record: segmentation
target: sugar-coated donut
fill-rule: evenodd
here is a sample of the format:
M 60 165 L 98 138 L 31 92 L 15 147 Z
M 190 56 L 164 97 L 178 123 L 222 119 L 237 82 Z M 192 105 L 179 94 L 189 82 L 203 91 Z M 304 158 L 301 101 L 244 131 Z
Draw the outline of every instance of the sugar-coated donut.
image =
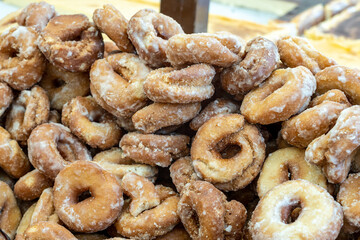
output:
M 104 50 L 104 45 L 101 34 L 85 15 L 79 14 L 73 15 L 60 15 L 52 18 L 40 34 L 39 41 L 39 47 L 42 53 L 43 53 L 50 63 L 65 70 L 73 72 L 84 72 L 88 71 L 95 60 L 99 58 L 102 58 Z
M 45 69 L 46 64 L 44 56 L 41 53 L 37 45 L 38 34 L 33 29 L 29 27 L 18 26 L 9 29 L 1 34 L 0 39 L 0 81 L 6 82 L 12 89 L 21 90 L 27 89 L 39 82 Z
M 170 171 L 170 176 L 174 185 L 179 193 L 181 193 L 185 186 L 187 184 L 192 181 L 199 180 L 199 178 L 196 173 L 192 165 L 191 157 L 189 155 L 188 157 L 184 157 L 177 160 L 171 165 L 169 169 Z
M 50 179 L 54 179 L 60 171 L 67 165 L 77 160 L 91 160 L 91 156 L 85 145 L 74 136 L 73 136 L 68 128 L 60 124 L 52 123 L 46 123 L 37 127 L 32 131 L 28 141 L 28 151 L 29 159 L 33 166 Z
M 0 82 L 0 117 L 3 115 L 12 102 L 13 100 L 13 93 L 10 87 L 5 83 Z
M 136 50 L 139 55 L 149 66 L 154 67 L 160 67 L 168 64 L 167 57 L 165 53 L 167 46 L 168 39 L 175 35 L 183 33 L 183 31 L 181 27 L 175 20 L 168 16 L 162 14 L 150 9 L 144 9 L 139 11 L 134 15 L 133 15 L 129 21 L 127 30 L 129 38 L 133 44 Z
M 67 240 L 77 240 L 77 238 L 68 230 L 64 227 L 56 223 L 42 221 L 29 227 L 25 232 L 22 240 L 60 240 L 58 239 Z
M 293 115 L 305 109 L 309 103 L 310 99 L 316 88 L 316 81 L 314 75 L 306 68 L 301 66 L 295 68 L 279 69 L 273 72 L 272 74 L 264 84 L 246 94 L 240 109 L 242 113 L 249 122 L 254 123 L 259 123 L 264 125 L 278 122 L 286 120 Z
M 75 231 L 80 232 L 95 232 L 103 230 L 107 228 L 113 223 L 120 213 L 123 205 L 123 199 L 121 186 L 113 175 L 103 169 L 96 164 L 89 161 L 77 161 L 63 168 L 55 179 L 54 188 L 54 201 L 56 212 L 61 220 L 66 226 Z M 79 195 L 88 191 L 92 195 L 79 203 Z
M 270 154 L 265 161 L 257 183 L 257 192 L 259 197 L 261 198 L 270 190 L 274 187 L 286 181 L 290 180 L 303 179 L 309 181 L 322 187 L 326 189 L 327 187 L 327 181 L 320 168 L 315 165 L 309 163 L 305 161 L 305 150 L 300 149 L 292 147 L 280 149 Z M 289 177 L 289 172 L 291 177 Z
M 253 240 L 268 240 L 272 239 L 276 240 L 295 239 L 318 239 L 335 240 L 339 233 L 343 222 L 343 212 L 341 207 L 325 189 L 320 187 L 305 180 L 292 180 L 281 184 L 275 187 L 271 190 L 261 199 L 252 215 L 249 228 Z M 288 222 L 288 218 L 291 212 L 296 207 L 301 207 L 301 212 L 297 219 L 293 222 Z

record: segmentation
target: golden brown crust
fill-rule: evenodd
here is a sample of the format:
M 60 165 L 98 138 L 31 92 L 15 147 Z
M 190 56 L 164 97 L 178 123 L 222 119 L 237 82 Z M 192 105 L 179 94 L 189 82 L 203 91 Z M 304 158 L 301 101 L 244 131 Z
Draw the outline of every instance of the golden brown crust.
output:
M 110 55 L 105 59 L 98 60 L 92 65 L 90 73 L 91 85 L 91 92 L 98 104 L 117 117 L 127 118 L 133 115 L 138 110 L 145 106 L 148 102 L 143 90 L 143 83 L 150 70 L 145 64 L 137 55 L 128 53 L 118 53 Z
M 26 142 L 31 132 L 35 127 L 44 123 L 48 121 L 50 109 L 50 103 L 47 95 L 44 89 L 38 86 L 34 86 L 31 90 L 23 90 L 15 100 L 11 106 L 10 110 L 6 117 L 5 127 L 9 132 L 15 140 L 19 141 L 21 144 L 26 145 Z
M 338 89 L 344 92 L 347 96 L 352 104 L 360 104 L 360 70 L 355 68 L 351 68 L 343 66 L 333 66 L 325 69 L 319 72 L 315 75 L 317 83 L 317 87 L 316 92 L 320 94 L 332 89 Z
M 25 174 L 30 171 L 30 164 L 28 159 L 26 155 L 23 151 L 18 144 L 16 140 L 12 140 L 10 133 L 5 130 L 4 128 L 0 127 L 0 167 L 10 176 L 14 178 L 19 178 Z
M 240 110 L 239 109 L 239 105 L 237 104 L 233 101 L 226 99 L 222 98 L 218 98 L 211 102 L 191 121 L 189 125 L 192 130 L 196 131 L 207 121 L 211 118 L 215 116 L 220 114 L 235 113 Z
M 39 197 L 44 190 L 52 186 L 53 185 L 53 181 L 45 176 L 45 175 L 41 173 L 36 169 L 34 169 L 23 176 L 17 181 L 14 187 L 14 192 L 17 198 L 18 198 L 24 201 L 28 201 L 33 200 Z
M 124 135 L 120 142 L 120 147 L 123 149 L 124 153 L 136 162 L 148 164 L 152 166 L 156 166 L 167 167 L 170 165 L 172 160 L 188 155 L 189 151 L 188 145 L 190 140 L 189 136 L 183 135 L 163 135 L 147 134 L 143 134 L 132 132 Z
M 77 160 L 91 160 L 91 156 L 85 145 L 79 141 L 76 137 L 72 135 L 69 129 L 60 124 L 52 123 L 45 123 L 35 128 L 32 132 L 28 140 L 28 152 L 30 161 L 36 169 L 51 179 L 55 179 L 58 173 L 67 165 Z
M 295 37 L 285 37 L 276 42 L 279 50 L 280 56 L 281 61 L 289 67 L 295 67 L 302 66 L 306 67 L 314 74 L 328 67 L 337 64 L 333 59 L 327 57 L 321 53 L 316 50 L 305 38 Z
M 211 184 L 203 181 L 195 181 L 186 185 L 181 194 L 180 201 L 178 205 L 178 213 L 183 224 L 192 239 L 240 239 L 242 234 L 242 229 L 245 223 L 246 215 L 246 209 L 242 204 L 236 201 L 227 202 L 225 195 Z
M 264 84 L 246 94 L 240 109 L 242 113 L 248 121 L 252 123 L 269 124 L 286 120 L 290 117 L 306 108 L 309 103 L 310 99 L 316 88 L 316 81 L 313 75 L 307 68 L 302 66 L 294 68 L 280 69 L 273 72 L 272 74 Z
M 103 230 L 109 227 L 120 214 L 123 204 L 122 188 L 114 176 L 101 168 L 96 164 L 86 161 L 76 161 L 63 169 L 58 175 L 55 180 L 54 187 L 54 201 L 56 212 L 61 220 L 71 229 L 78 232 L 95 232 Z M 79 203 L 79 195 L 87 191 L 92 195 Z
M 170 166 L 169 171 L 170 169 L 170 174 L 172 181 L 176 188 L 179 193 L 181 193 L 186 184 L 192 181 L 198 180 L 200 179 L 197 175 L 192 165 L 192 162 L 191 157 L 184 157 L 177 160 Z
M 156 238 L 156 240 L 191 240 L 191 239 L 190 235 L 189 235 L 181 224 L 178 224 L 174 229 L 167 233 L 163 235 Z
M 100 30 L 102 32 L 106 34 L 111 40 L 115 42 L 116 45 L 120 51 L 125 52 L 133 53 L 135 49 L 128 37 L 127 31 L 128 25 L 128 21 L 113 5 L 109 4 L 105 4 L 102 9 L 96 9 L 93 14 L 93 20 L 95 24 Z
M 19 14 L 16 18 L 17 23 L 22 26 L 24 26 L 33 27 L 36 31 L 41 32 L 46 26 L 50 19 L 56 16 L 55 7 L 43 1 L 41 2 L 35 3 L 31 3 L 24 8 Z
M 180 125 L 189 121 L 195 117 L 199 113 L 202 105 L 198 102 L 194 103 L 181 104 L 161 103 L 154 103 L 145 107 L 138 111 L 132 116 L 132 120 L 134 124 L 135 129 L 143 133 L 153 133 L 163 128 Z
M 168 41 L 166 52 L 167 57 L 173 66 L 179 66 L 191 64 L 204 63 L 221 67 L 229 67 L 236 62 L 240 60 L 243 54 L 244 43 L 238 36 L 225 32 L 219 32 L 214 34 L 206 33 L 184 34 L 178 34 L 170 38 Z
M 12 102 L 13 100 L 13 93 L 10 87 L 5 83 L 0 82 L 0 117 L 3 115 Z
M 33 29 L 29 27 L 18 26 L 9 29 L 1 34 L 0 49 L 0 80 L 5 82 L 14 89 L 19 90 L 24 90 L 29 88 L 40 81 L 42 75 L 45 69 L 46 63 L 44 58 L 37 45 L 38 34 Z
M 94 148 L 106 149 L 113 146 L 119 142 L 122 134 L 121 129 L 117 125 L 114 117 L 99 106 L 92 97 L 76 97 L 64 105 L 62 113 L 62 122 L 65 126 L 69 127 L 72 133 L 89 145 Z
M 165 52 L 167 45 L 168 39 L 175 35 L 183 33 L 181 26 L 172 18 L 162 14 L 150 9 L 143 9 L 136 13 L 129 21 L 127 33 L 138 54 L 149 66 L 154 67 L 161 67 L 169 64 Z
M 197 64 L 178 70 L 170 67 L 153 70 L 147 77 L 143 87 L 144 87 L 144 91 L 148 98 L 155 102 L 172 103 L 186 103 L 199 102 L 209 98 L 214 94 L 214 86 L 212 85 L 212 81 L 215 75 L 215 70 L 212 66 L 204 64 Z
M 68 230 L 64 227 L 58 224 L 50 222 L 44 222 L 44 221 L 33 225 L 26 230 L 24 234 L 23 240 L 77 240 L 77 238 Z
M 17 227 L 21 219 L 21 213 L 16 201 L 15 197 L 12 191 L 9 186 L 5 183 L 1 181 L 0 182 L 0 192 L 2 193 L 0 197 L 0 207 L 1 211 L 0 216 L 0 228 L 10 239 L 14 238 Z
M 90 92 L 89 84 L 90 82 L 88 73 L 74 73 L 63 70 L 49 63 L 48 63 L 44 74 L 39 84 L 42 87 L 46 90 L 50 100 L 51 108 L 53 108 L 60 111 L 65 103 L 69 101 L 73 98 L 77 96 L 86 96 Z
M 257 37 L 248 42 L 245 49 L 245 56 L 243 60 L 238 63 L 236 63 L 229 68 L 225 69 L 221 74 L 221 84 L 224 90 L 233 95 L 243 95 L 259 85 L 266 79 L 269 77 L 272 71 L 276 69 L 280 60 L 278 50 L 275 44 L 269 40 L 265 38 L 261 37 Z
M 73 72 L 84 72 L 88 71 L 95 60 L 103 56 L 104 49 L 104 45 L 101 34 L 85 15 L 78 14 L 76 15 L 60 15 L 52 18 L 40 34 L 39 41 L 39 47 L 42 52 L 49 61 L 51 63 L 65 70 Z

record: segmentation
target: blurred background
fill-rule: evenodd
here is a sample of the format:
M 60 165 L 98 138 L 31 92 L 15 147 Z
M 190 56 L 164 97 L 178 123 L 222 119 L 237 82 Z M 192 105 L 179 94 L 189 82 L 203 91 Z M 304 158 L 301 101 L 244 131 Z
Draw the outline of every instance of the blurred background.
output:
M 243 37 L 246 41 L 259 35 L 267 37 L 274 41 L 285 35 L 297 35 L 306 37 L 316 48 L 333 58 L 341 64 L 360 68 L 360 0 L 250 0 L 141 0 L 45 0 L 55 6 L 58 13 L 65 14 L 82 13 L 91 18 L 94 10 L 105 4 L 112 4 L 122 12 L 125 17 L 129 18 L 139 10 L 145 8 L 150 8 L 164 13 L 173 17 L 182 24 L 186 32 L 206 32 L 228 31 Z M 0 4 L 0 30 L 4 29 L 10 25 L 16 11 L 34 1 L 30 0 L 2 0 Z

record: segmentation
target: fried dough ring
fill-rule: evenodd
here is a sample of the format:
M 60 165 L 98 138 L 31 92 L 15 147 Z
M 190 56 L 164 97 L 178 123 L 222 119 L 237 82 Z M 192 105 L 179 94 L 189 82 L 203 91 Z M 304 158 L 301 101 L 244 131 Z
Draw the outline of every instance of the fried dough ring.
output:
M 360 145 L 360 128 L 358 127 L 360 123 L 360 106 L 356 105 L 343 110 L 340 114 L 334 127 L 327 133 L 313 140 L 307 148 L 305 155 L 305 159 L 309 162 L 323 167 L 323 170 L 329 182 L 334 183 L 342 183 L 346 178 L 350 169 L 351 160 L 355 154 L 357 149 Z
M 149 9 L 144 9 L 139 11 L 134 15 L 133 15 L 129 21 L 127 30 L 128 36 L 135 48 L 140 57 L 151 67 L 161 67 L 168 64 L 167 57 L 165 53 L 167 46 L 168 39 L 175 35 L 184 33 L 181 27 L 175 20 L 168 16 L 158 13 L 153 10 Z
M 90 90 L 89 86 L 90 82 L 88 73 L 74 73 L 63 70 L 49 63 L 43 76 L 39 84 L 42 87 L 46 90 L 49 97 L 51 108 L 53 108 L 60 111 L 65 103 L 69 101 L 73 98 L 77 96 L 85 96 L 89 94 Z
M 124 135 L 120 142 L 120 146 L 123 150 L 125 154 L 135 161 L 135 162 L 148 164 L 152 166 L 156 166 L 167 167 L 170 165 L 172 160 L 185 156 L 189 153 L 188 145 L 190 140 L 189 136 L 183 135 L 168 135 L 142 134 L 134 132 Z
M 360 104 L 360 70 L 355 68 L 351 68 L 343 66 L 331 66 L 317 73 L 315 76 L 317 83 L 317 88 L 316 92 L 320 94 L 332 89 L 338 89 L 344 92 L 347 96 L 352 104 Z
M 204 64 L 197 64 L 178 70 L 169 67 L 167 68 L 163 68 L 151 71 L 144 84 L 144 91 L 148 98 L 155 102 L 172 103 L 186 103 L 199 102 L 209 98 L 214 94 L 214 87 L 211 82 L 215 75 L 215 70 L 212 66 Z
M 39 47 L 42 52 L 50 63 L 65 70 L 73 72 L 84 72 L 88 71 L 95 60 L 103 57 L 104 45 L 101 34 L 85 15 L 79 14 L 74 15 L 60 15 L 52 18 L 40 34 L 39 41 Z
M 90 72 L 91 86 L 91 92 L 98 103 L 100 105 L 105 109 L 117 117 L 129 117 L 135 113 L 139 109 L 143 107 L 147 104 L 147 99 L 143 90 L 143 83 L 150 70 L 145 64 L 137 55 L 128 53 L 118 53 L 109 56 L 105 59 L 97 60 L 93 65 Z
M 18 141 L 25 146 L 31 132 L 35 127 L 44 123 L 48 121 L 50 109 L 50 103 L 47 95 L 44 89 L 38 86 L 34 86 L 31 90 L 23 90 L 20 94 L 15 100 L 11 106 L 6 118 L 5 127 L 16 141 Z
M 68 230 L 64 227 L 56 223 L 50 222 L 40 222 L 36 224 L 35 224 L 30 227 L 25 231 L 23 240 L 77 240 L 77 238 Z
M 105 4 L 102 9 L 96 9 L 93 14 L 93 20 L 95 24 L 100 30 L 100 31 L 104 33 L 114 42 L 121 52 L 127 52 L 132 53 L 135 51 L 134 47 L 130 41 L 128 37 L 127 31 L 128 25 L 128 21 L 113 5 L 109 4 Z
M 269 40 L 263 37 L 256 37 L 247 43 L 245 50 L 245 57 L 240 63 L 236 63 L 229 68 L 225 69 L 221 74 L 221 84 L 224 90 L 233 95 L 243 95 L 259 85 L 266 79 L 269 77 L 273 70 L 277 68 L 278 63 L 280 60 L 278 50 L 275 44 Z
M 306 108 L 309 103 L 310 99 L 316 88 L 316 81 L 313 75 L 307 68 L 301 66 L 296 68 L 280 69 L 274 71 L 267 81 L 262 85 L 248 93 L 245 97 L 240 108 L 241 112 L 250 123 L 259 123 L 264 125 L 278 122 L 286 120 L 290 117 Z
M 328 100 L 326 96 L 324 98 L 322 95 L 314 99 L 317 104 L 310 102 L 309 106 L 312 106 L 301 113 L 288 119 L 287 121 L 283 122 L 281 132 L 282 138 L 292 145 L 300 148 L 304 148 L 308 146 L 314 139 L 326 133 L 335 125 L 336 121 L 342 110 L 352 105 L 347 101 L 345 94 L 341 92 L 337 94 L 342 94 L 342 99 L 341 97 L 339 102 Z M 331 94 L 327 92 L 327 97 Z M 338 92 L 333 92 L 334 95 Z M 322 100 L 317 100 L 322 97 Z M 345 100 L 343 101 L 343 97 Z
M 31 3 L 24 8 L 19 14 L 16 18 L 17 23 L 22 26 L 24 26 L 33 27 L 37 32 L 41 32 L 46 26 L 51 18 L 52 18 L 57 15 L 56 14 L 54 6 L 43 1 L 41 2 L 35 3 Z
M 30 171 L 30 164 L 28 159 L 18 144 L 16 140 L 12 140 L 10 133 L 5 130 L 4 128 L 0 127 L 0 167 L 10 176 L 14 178 L 19 178 L 25 174 Z
M 185 186 L 187 184 L 192 181 L 200 180 L 200 179 L 197 175 L 192 165 L 192 162 L 191 157 L 184 157 L 177 160 L 171 165 L 169 169 L 170 171 L 170 176 L 174 185 L 175 185 L 176 189 L 179 193 L 181 193 Z
M 30 161 L 33 165 L 33 166 L 50 179 L 54 179 L 60 171 L 67 165 L 77 160 L 91 160 L 91 156 L 85 145 L 72 135 L 69 129 L 60 124 L 52 123 L 45 123 L 35 128 L 32 132 L 28 140 L 28 152 Z
M 215 184 L 219 188 L 225 190 L 234 189 L 238 190 L 244 187 L 254 179 L 259 172 L 262 164 L 265 158 L 265 145 L 264 140 L 257 128 L 249 124 L 245 124 L 244 117 L 238 114 L 229 114 L 225 115 L 219 115 L 210 119 L 199 129 L 192 144 L 191 151 L 192 164 L 197 174 L 205 180 Z M 230 158 L 223 158 L 220 152 L 224 150 L 228 145 L 237 145 L 241 147 L 240 151 Z
M 225 195 L 211 184 L 204 181 L 195 181 L 186 185 L 182 192 L 177 211 L 185 228 L 193 240 L 207 239 L 211 240 L 222 239 L 228 240 L 233 239 L 241 239 L 242 229 L 245 224 L 246 216 L 246 209 L 241 203 L 234 200 L 228 202 Z
M 115 227 L 118 234 L 133 239 L 142 239 L 146 240 L 155 238 L 155 237 L 163 235 L 172 230 L 180 221 L 179 217 L 176 212 L 178 206 L 179 198 L 175 192 L 170 188 L 159 185 L 155 186 L 155 190 L 160 199 L 160 204 L 151 209 L 147 209 L 135 217 L 131 215 L 130 210 L 132 199 L 126 200 L 124 206 L 124 210 L 114 224 L 114 228 Z
M 237 112 L 239 109 L 239 105 L 232 101 L 227 99 L 222 98 L 218 98 L 211 102 L 191 121 L 189 125 L 192 130 L 196 131 L 207 121 L 211 118 L 215 116 L 220 114 L 233 113 Z
M 309 41 L 304 38 L 287 36 L 279 40 L 277 44 L 279 50 L 280 56 L 281 61 L 289 67 L 294 67 L 303 66 L 307 68 L 314 74 L 328 67 L 337 64 L 334 60 L 325 56 L 314 48 L 309 42 Z
M 28 201 L 33 200 L 37 198 L 41 195 L 44 190 L 52 186 L 54 182 L 36 169 L 34 169 L 23 176 L 17 181 L 14 187 L 14 192 L 17 198 L 24 201 Z
M 283 183 L 289 180 L 303 179 L 327 189 L 327 181 L 320 168 L 316 166 L 305 161 L 305 150 L 300 149 L 292 147 L 288 148 L 284 148 L 271 153 L 265 161 L 264 165 L 257 183 L 257 192 L 259 197 L 261 198 L 269 191 L 274 187 Z M 289 177 L 289 173 L 291 174 L 291 178 Z
M 15 235 L 16 230 L 21 219 L 21 213 L 16 201 L 15 197 L 12 191 L 9 186 L 5 183 L 1 181 L 0 182 L 0 190 L 1 194 L 0 199 L 0 210 L 1 208 L 0 217 L 0 229 L 11 239 L 13 239 Z
M 0 82 L 0 117 L 3 115 L 12 102 L 13 100 L 13 93 L 10 87 L 5 83 Z
M 78 232 L 95 232 L 103 230 L 109 227 L 120 214 L 123 204 L 123 199 L 121 186 L 113 175 L 104 170 L 96 164 L 88 161 L 77 161 L 63 168 L 55 179 L 54 188 L 54 203 L 56 212 L 61 220 L 71 229 Z M 79 202 L 78 198 L 80 194 L 87 191 L 90 191 L 91 197 Z
M 196 103 L 181 104 L 161 103 L 154 103 L 143 108 L 136 112 L 132 117 L 132 119 L 135 129 L 143 133 L 153 133 L 160 129 L 173 126 L 176 126 L 187 122 L 194 118 L 200 111 L 202 105 L 198 102 Z
M 2 33 L 0 37 L 0 81 L 5 81 L 12 89 L 21 90 L 27 89 L 39 82 L 44 71 L 46 64 L 45 59 L 38 48 L 37 43 L 38 34 L 33 29 L 28 27 L 18 26 L 19 27 L 14 27 Z
M 339 233 L 342 225 L 343 213 L 341 207 L 324 188 L 322 188 L 305 180 L 292 180 L 281 184 L 275 187 L 270 191 L 261 199 L 252 215 L 250 222 L 250 232 L 253 240 L 276 239 L 276 240 L 293 239 L 327 239 L 335 240 Z M 301 207 L 301 213 L 294 222 L 287 224 L 287 220 L 293 208 L 300 205 Z
M 170 38 L 167 45 L 166 54 L 168 59 L 173 66 L 180 66 L 190 64 L 204 63 L 221 67 L 229 67 L 236 62 L 240 60 L 243 54 L 243 49 L 244 45 L 242 40 L 238 36 L 225 32 L 219 32 L 214 34 L 208 33 L 182 34 L 178 34 Z
M 89 145 L 94 148 L 106 149 L 113 146 L 119 142 L 122 134 L 121 129 L 117 125 L 114 117 L 98 105 L 92 97 L 76 97 L 66 104 L 64 106 L 62 113 L 62 122 L 65 126 L 69 127 L 72 133 Z

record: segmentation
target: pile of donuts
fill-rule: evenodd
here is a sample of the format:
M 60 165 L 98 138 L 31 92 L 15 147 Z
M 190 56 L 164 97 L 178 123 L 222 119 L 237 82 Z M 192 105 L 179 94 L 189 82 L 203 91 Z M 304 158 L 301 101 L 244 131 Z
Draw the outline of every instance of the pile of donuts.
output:
M 229 32 L 185 34 L 176 20 L 152 10 L 141 10 L 128 20 L 110 4 L 95 10 L 91 21 L 84 15 L 60 15 L 46 2 L 28 4 L 12 21 L 18 24 L 7 29 L 0 35 L 0 239 L 10 240 L 55 239 L 193 239 L 197 240 L 242 239 L 246 240 L 325 239 L 357 239 L 360 223 L 360 70 L 341 66 L 312 47 L 305 39 L 293 36 L 283 37 L 275 42 L 260 36 L 247 42 Z

